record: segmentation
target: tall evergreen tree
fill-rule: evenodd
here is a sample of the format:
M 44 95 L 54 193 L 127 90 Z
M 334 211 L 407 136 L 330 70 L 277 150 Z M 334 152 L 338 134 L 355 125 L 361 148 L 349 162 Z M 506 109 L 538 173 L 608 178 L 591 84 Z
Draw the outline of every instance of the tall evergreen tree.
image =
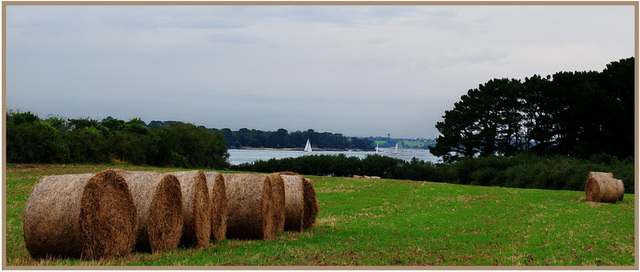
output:
M 460 101 L 455 103 L 453 109 L 446 111 L 442 121 L 437 123 L 436 127 L 441 133 L 435 146 L 430 148 L 432 154 L 442 157 L 446 161 L 453 161 L 466 157 L 500 155 L 515 155 L 518 151 L 527 149 L 542 155 L 559 154 L 585 158 L 602 153 L 606 153 L 625 158 L 633 156 L 634 122 L 634 57 L 610 63 L 602 73 L 590 71 L 586 72 L 558 72 L 546 78 L 535 75 L 522 82 L 515 79 L 493 79 L 462 96 Z

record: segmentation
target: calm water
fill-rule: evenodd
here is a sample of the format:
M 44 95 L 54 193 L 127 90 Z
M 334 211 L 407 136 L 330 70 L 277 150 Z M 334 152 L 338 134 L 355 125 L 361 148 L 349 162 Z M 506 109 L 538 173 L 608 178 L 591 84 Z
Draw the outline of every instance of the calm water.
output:
M 376 154 L 374 151 L 314 151 L 310 153 L 306 153 L 302 151 L 278 150 L 258 150 L 236 149 L 229 149 L 228 152 L 230 154 L 229 161 L 232 165 L 236 165 L 249 162 L 253 162 L 259 160 L 267 160 L 273 158 L 277 159 L 293 157 L 298 157 L 306 155 L 318 155 L 323 154 L 330 155 L 345 154 L 346 156 L 350 156 L 364 158 L 368 155 Z M 421 149 L 399 149 L 399 154 L 392 154 L 391 149 L 381 149 L 380 155 L 382 155 L 397 158 L 409 161 L 414 157 L 424 161 L 437 162 L 439 158 L 434 156 L 427 150 Z

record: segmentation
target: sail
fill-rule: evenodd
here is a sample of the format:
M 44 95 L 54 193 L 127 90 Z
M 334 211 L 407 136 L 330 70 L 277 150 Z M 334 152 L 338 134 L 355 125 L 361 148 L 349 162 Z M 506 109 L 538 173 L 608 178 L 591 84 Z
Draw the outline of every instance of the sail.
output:
M 305 146 L 304 151 L 305 152 L 312 152 L 311 144 L 310 143 L 309 139 L 308 139 Z
M 378 153 L 380 152 L 378 142 L 376 145 L 375 152 Z
M 398 154 L 398 143 L 396 143 L 395 147 L 394 154 Z

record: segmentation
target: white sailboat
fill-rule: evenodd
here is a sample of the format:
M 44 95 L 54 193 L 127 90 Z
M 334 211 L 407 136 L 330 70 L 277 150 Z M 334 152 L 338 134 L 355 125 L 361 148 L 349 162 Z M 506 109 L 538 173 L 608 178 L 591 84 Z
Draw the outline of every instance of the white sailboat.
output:
M 395 155 L 399 154 L 398 149 L 398 143 L 396 143 L 395 148 L 393 154 Z
M 375 152 L 376 153 L 380 153 L 379 146 L 378 142 L 376 145 Z
M 310 143 L 309 139 L 308 139 L 305 146 L 304 151 L 305 152 L 312 152 L 311 144 Z

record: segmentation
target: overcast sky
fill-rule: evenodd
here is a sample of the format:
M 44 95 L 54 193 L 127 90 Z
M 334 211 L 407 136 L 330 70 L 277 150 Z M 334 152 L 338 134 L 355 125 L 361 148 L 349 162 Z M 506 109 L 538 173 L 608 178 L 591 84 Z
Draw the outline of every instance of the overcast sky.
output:
M 378 136 L 434 138 L 438 135 L 435 125 L 462 95 L 493 78 L 523 78 L 538 74 L 545 76 L 560 71 L 603 70 L 607 63 L 634 55 L 634 9 L 630 6 L 24 6 L 8 5 L 6 9 L 6 109 L 31 111 L 43 118 L 51 114 L 62 117 L 102 119 L 108 116 L 124 120 L 139 117 L 147 123 L 153 120 L 177 120 L 213 128 L 276 130 L 282 128 L 292 131 L 312 129 L 352 136 Z

